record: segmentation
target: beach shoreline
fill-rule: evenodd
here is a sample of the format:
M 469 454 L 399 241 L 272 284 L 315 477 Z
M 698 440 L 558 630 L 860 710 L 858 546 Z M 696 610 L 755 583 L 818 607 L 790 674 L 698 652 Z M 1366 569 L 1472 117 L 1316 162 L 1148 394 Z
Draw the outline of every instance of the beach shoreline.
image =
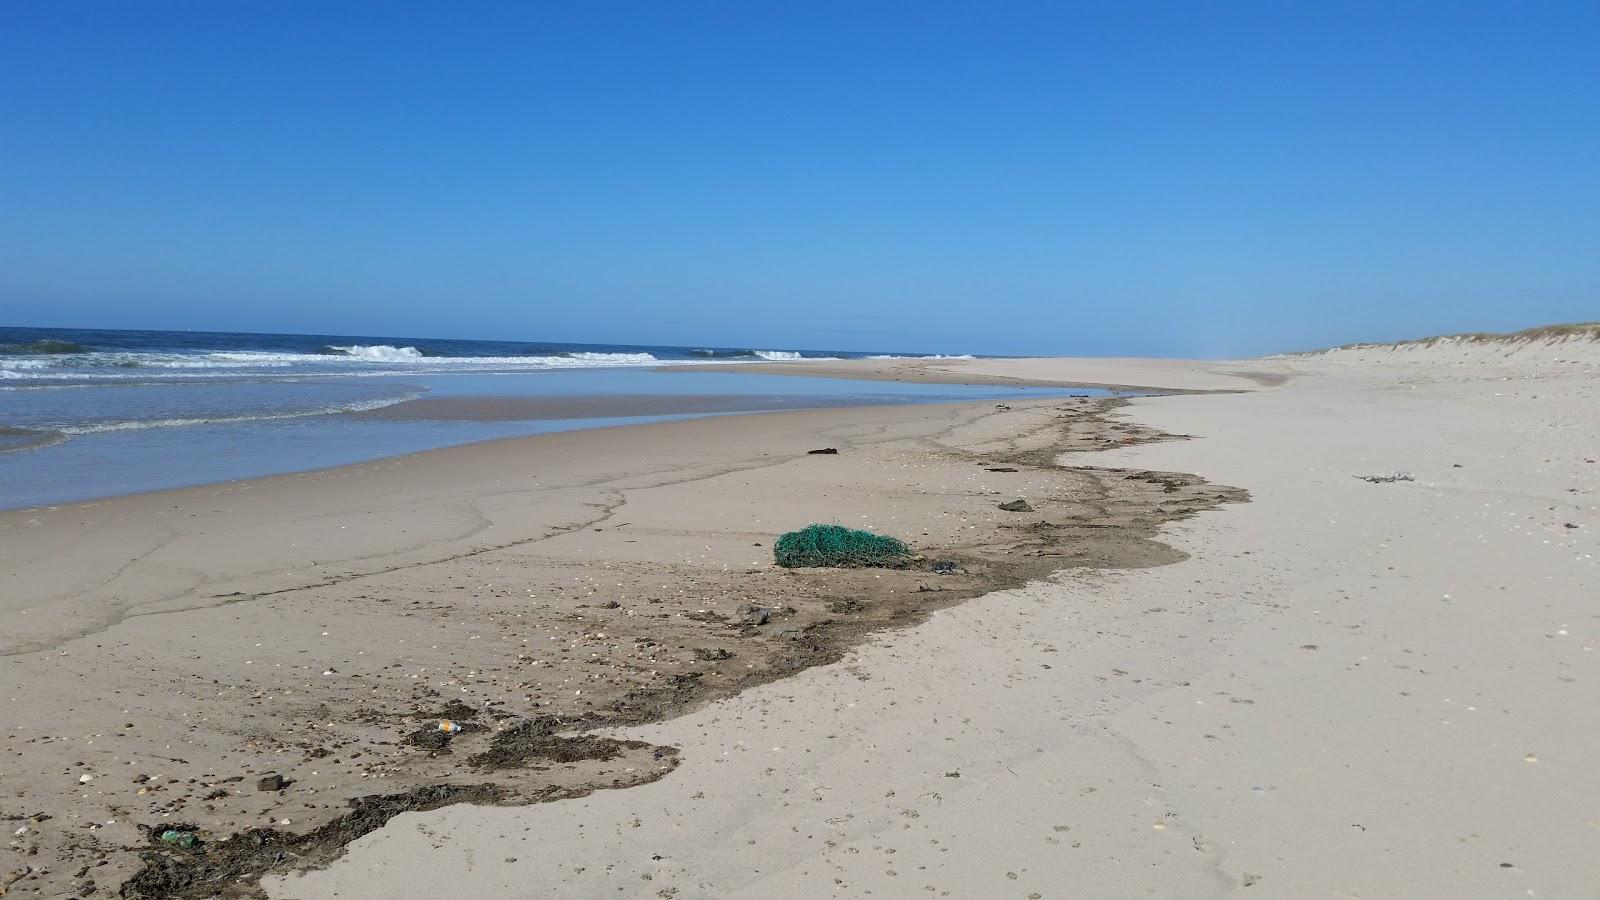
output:
M 1157 382 L 1167 396 L 859 407 L 728 416 L 486 442 L 335 469 L 0 515 L 10 594 L 2 611 L 12 720 L 51 728 L 12 726 L 4 813 L 25 824 L 11 846 L 50 861 L 16 882 L 46 892 L 127 883 L 127 896 L 203 896 L 221 882 L 236 896 L 341 897 L 420 890 L 514 898 L 530 891 L 794 896 L 904 890 L 902 872 L 955 895 L 1060 888 L 1127 894 L 1159 882 L 1192 896 L 1222 896 L 1260 883 L 1286 893 L 1460 895 L 1491 873 L 1558 894 L 1600 876 L 1580 863 L 1591 774 L 1576 763 L 1591 734 L 1578 711 L 1597 698 L 1587 668 L 1599 642 L 1579 599 L 1595 586 L 1594 426 L 1577 412 L 1597 399 L 1600 354 L 1567 345 L 1481 359 L 1370 348 L 1190 369 L 1134 361 L 1108 383 Z M 925 557 L 907 570 L 782 571 L 770 565 L 772 536 L 810 521 L 834 521 L 909 538 Z M 1081 383 L 1114 361 L 972 361 L 973 375 Z M 159 842 L 173 825 L 205 842 L 199 854 Z M 274 863 L 227 836 L 242 829 L 291 864 Z M 1509 589 L 1535 617 L 1525 622 L 1503 605 Z M 1519 789 L 1462 792 L 1462 780 Z M 464 727 L 441 739 L 440 718 Z
M 1115 392 L 1184 394 L 1259 389 L 1284 384 L 1288 377 L 1286 365 L 1252 361 L 1249 365 L 1215 361 L 1097 357 L 1045 359 L 995 357 L 991 358 L 880 358 L 740 363 L 735 370 L 750 373 L 920 383 L 1101 389 Z M 685 365 L 659 368 L 662 372 L 731 372 L 735 367 Z
M 133 876 L 129 896 L 181 896 L 185 854 L 140 869 L 136 851 L 169 831 L 197 834 L 213 850 L 245 828 L 270 828 L 295 844 L 304 864 L 327 861 L 384 815 L 465 799 L 531 803 L 654 778 L 677 762 L 669 746 L 626 746 L 583 736 L 597 727 L 651 721 L 835 658 L 876 630 L 919 622 L 929 611 L 1070 565 L 1151 565 L 1176 558 L 1152 538 L 1156 525 L 1243 495 L 1160 472 L 1133 479 L 1055 466 L 1057 452 L 1157 437 L 1116 421 L 1117 400 L 1042 398 L 1022 401 L 834 408 L 696 419 L 483 442 L 327 470 L 0 513 L 7 581 L 2 647 L 14 722 L 52 722 L 46 729 L 12 729 L 7 814 L 31 820 L 20 837 L 55 865 L 23 883 L 81 889 L 71 873 L 91 865 L 98 887 Z M 904 570 L 789 572 L 771 566 L 771 537 L 814 521 L 840 521 L 904 536 L 929 557 Z M 514 722 L 538 722 L 539 736 L 506 769 L 475 764 Z M 205 871 L 250 894 L 256 859 L 240 859 Z M 442 717 L 464 722 L 468 730 L 438 747 L 429 731 Z M 1022 515 L 996 509 L 1015 497 L 1031 497 L 1036 510 Z M 288 787 L 256 793 L 255 781 L 281 775 Z M 740 624 L 751 606 L 770 610 L 759 624 Z M 933 573 L 933 561 L 954 563 L 952 574 Z
M 173 488 L 324 469 L 455 445 L 568 430 L 640 424 L 677 417 L 849 406 L 1015 398 L 1069 393 L 1065 389 L 925 383 L 889 385 L 880 381 L 782 377 L 751 373 L 665 375 L 644 366 L 592 366 L 579 370 L 490 374 L 457 372 L 414 378 L 349 373 L 298 380 L 250 381 L 249 376 L 202 382 L 0 387 L 0 509 L 30 508 Z

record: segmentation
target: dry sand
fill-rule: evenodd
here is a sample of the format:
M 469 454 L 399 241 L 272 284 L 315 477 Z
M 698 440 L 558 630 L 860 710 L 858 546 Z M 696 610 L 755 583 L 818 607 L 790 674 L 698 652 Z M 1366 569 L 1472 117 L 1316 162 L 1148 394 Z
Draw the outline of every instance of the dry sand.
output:
M 1172 392 L 1200 392 L 1250 389 L 1282 383 L 1286 366 L 1260 361 L 1242 365 L 1216 361 L 1124 358 L 996 358 L 992 359 L 866 359 L 783 362 L 739 365 L 737 371 L 770 374 L 823 376 L 875 380 L 941 383 L 1075 386 L 1136 390 L 1154 389 Z M 725 365 L 663 367 L 662 371 L 730 371 Z
M 1200 438 L 1094 453 L 1097 464 L 1176 469 L 1251 488 L 1254 502 L 1168 527 L 1165 537 L 1192 558 L 1166 566 L 1124 571 L 1076 571 L 943 610 L 915 629 L 884 633 L 835 664 L 759 687 L 671 721 L 619 733 L 681 749 L 679 768 L 651 785 L 530 808 L 452 808 L 398 817 L 325 871 L 268 882 L 276 897 L 375 897 L 387 890 L 465 896 L 970 896 L 1591 897 L 1600 881 L 1600 773 L 1592 759 L 1600 732 L 1599 621 L 1600 355 L 1592 344 L 1465 365 L 1451 353 L 1353 351 L 1248 364 L 1293 379 L 1277 390 L 1136 400 L 1128 411 L 1138 422 Z M 1372 483 L 1359 476 L 1409 474 L 1414 479 Z M 1074 381 L 1083 370 L 1063 363 L 1057 377 Z

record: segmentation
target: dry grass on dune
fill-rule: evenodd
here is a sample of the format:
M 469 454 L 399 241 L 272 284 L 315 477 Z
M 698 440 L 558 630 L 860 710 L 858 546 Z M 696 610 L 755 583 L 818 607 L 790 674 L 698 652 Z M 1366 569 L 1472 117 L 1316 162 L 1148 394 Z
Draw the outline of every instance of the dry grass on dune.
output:
M 1298 352 L 1284 355 L 1316 355 L 1342 350 L 1412 347 L 1428 347 L 1443 344 L 1521 344 L 1545 341 L 1588 340 L 1600 340 L 1600 322 L 1586 322 L 1545 325 L 1507 333 L 1475 332 L 1441 335 L 1387 342 L 1359 342 L 1324 349 Z

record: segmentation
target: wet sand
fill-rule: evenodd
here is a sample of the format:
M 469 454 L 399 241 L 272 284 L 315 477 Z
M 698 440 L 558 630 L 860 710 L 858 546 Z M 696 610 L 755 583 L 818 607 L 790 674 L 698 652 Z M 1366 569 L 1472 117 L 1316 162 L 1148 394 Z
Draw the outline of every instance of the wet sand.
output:
M 880 400 L 842 397 L 814 397 L 787 395 L 751 395 L 605 394 L 588 396 L 496 396 L 424 397 L 376 409 L 344 414 L 346 418 L 379 421 L 494 421 L 592 419 L 652 416 L 693 415 L 882 404 Z

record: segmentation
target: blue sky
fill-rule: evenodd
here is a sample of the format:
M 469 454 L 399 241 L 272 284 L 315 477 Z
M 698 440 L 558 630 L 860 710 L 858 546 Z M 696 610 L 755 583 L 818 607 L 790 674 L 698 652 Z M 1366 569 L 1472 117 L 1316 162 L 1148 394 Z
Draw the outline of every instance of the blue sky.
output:
M 1600 3 L 932 3 L 519 4 L 51 2 L 7 4 L 0 29 L 0 323 L 1010 353 L 1222 355 L 1600 317 Z

